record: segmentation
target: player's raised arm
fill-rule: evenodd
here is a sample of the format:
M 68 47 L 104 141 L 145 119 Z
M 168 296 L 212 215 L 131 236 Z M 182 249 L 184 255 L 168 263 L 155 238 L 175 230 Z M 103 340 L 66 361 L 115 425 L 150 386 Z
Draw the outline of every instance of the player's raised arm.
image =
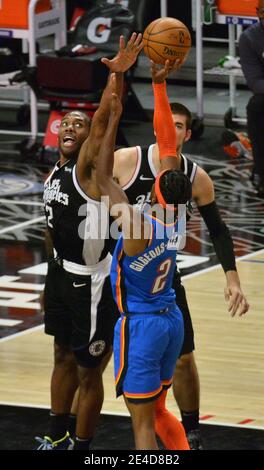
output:
M 115 218 L 117 223 L 122 229 L 124 240 L 124 251 L 131 256 L 144 250 L 145 246 L 149 239 L 150 231 L 148 227 L 144 230 L 145 226 L 144 219 L 141 214 L 132 207 L 129 203 L 126 195 L 120 186 L 113 180 L 114 149 L 117 130 L 122 110 L 122 105 L 115 91 L 116 83 L 116 78 L 115 74 L 111 74 L 111 86 L 113 91 L 111 96 L 110 115 L 106 131 L 99 151 L 96 168 L 96 174 L 97 184 L 100 190 L 102 196 L 107 196 L 111 215 Z M 133 236 L 135 232 L 135 227 L 141 227 L 137 237 Z
M 99 107 L 93 117 L 90 132 L 88 137 L 82 146 L 77 165 L 77 176 L 80 184 L 85 186 L 87 175 L 94 166 L 100 148 L 101 142 L 106 130 L 109 116 L 112 89 L 110 83 L 110 78 L 111 72 L 116 72 L 116 93 L 121 100 L 123 92 L 123 75 L 135 62 L 142 47 L 142 35 L 134 33 L 126 44 L 123 36 L 120 36 L 119 50 L 114 59 L 110 60 L 103 58 L 102 61 L 109 69 L 110 73 L 108 79 L 108 81 L 102 96 Z
M 125 72 L 136 62 L 138 55 L 143 48 L 142 35 L 141 33 L 138 34 L 134 32 L 131 36 L 126 46 L 124 36 L 120 36 L 119 50 L 117 54 L 114 58 L 110 60 L 106 58 L 102 58 L 101 60 L 109 69 L 111 73 Z
M 156 64 L 151 60 L 151 68 L 154 97 L 154 116 L 153 123 L 159 149 L 159 154 L 161 162 L 161 171 L 178 167 L 177 166 L 177 159 L 175 158 L 177 155 L 176 148 L 177 150 L 176 132 L 172 117 L 171 110 L 167 94 L 166 85 L 166 80 L 171 70 L 175 70 L 181 66 L 180 61 L 175 61 L 173 68 L 170 64 L 169 60 L 167 60 L 163 68 L 158 68 Z
M 110 81 L 112 93 L 109 101 L 110 107 L 110 113 L 107 127 L 103 138 L 98 156 L 96 168 L 96 176 L 98 185 L 102 196 L 109 196 L 110 210 L 113 205 L 121 203 L 128 203 L 127 197 L 119 185 L 114 181 L 113 176 L 114 154 L 114 149 L 117 131 L 122 110 L 122 105 L 120 100 L 115 91 L 116 89 L 116 75 L 111 73 Z

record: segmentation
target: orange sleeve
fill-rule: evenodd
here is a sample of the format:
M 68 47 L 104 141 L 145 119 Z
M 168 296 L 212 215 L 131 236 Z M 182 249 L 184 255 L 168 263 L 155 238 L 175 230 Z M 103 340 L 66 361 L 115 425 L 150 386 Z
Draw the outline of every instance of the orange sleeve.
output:
M 159 149 L 160 160 L 161 160 L 167 157 L 176 157 L 177 155 L 176 148 L 177 150 L 176 133 L 175 127 L 173 122 L 171 110 L 167 95 L 166 88 L 166 82 L 159 84 L 153 83 L 154 99 L 154 116 L 153 123 Z

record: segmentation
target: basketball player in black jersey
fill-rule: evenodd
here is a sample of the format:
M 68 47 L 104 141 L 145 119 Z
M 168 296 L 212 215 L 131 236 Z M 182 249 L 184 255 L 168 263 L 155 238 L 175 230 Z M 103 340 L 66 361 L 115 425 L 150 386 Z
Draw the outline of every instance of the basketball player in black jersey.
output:
M 75 450 L 88 449 L 99 417 L 103 401 L 102 371 L 110 357 L 113 337 L 113 328 L 118 315 L 112 296 L 109 278 L 111 259 L 109 251 L 109 241 L 102 236 L 100 225 L 100 193 L 97 187 L 93 162 L 98 154 L 103 136 L 107 127 L 110 109 L 111 88 L 109 82 L 104 92 L 98 109 L 95 114 L 91 123 L 84 113 L 77 111 L 70 112 L 62 119 L 58 136 L 60 159 L 46 181 L 44 187 L 44 200 L 48 231 L 54 251 L 49 263 L 44 292 L 45 332 L 54 336 L 54 366 L 51 382 L 51 425 L 49 435 L 43 438 L 37 438 L 40 443 L 38 450 L 52 450 L 69 449 L 74 446 L 67 431 L 69 427 L 69 415 L 75 390 L 79 386 Z M 142 47 L 141 34 L 133 33 L 126 46 L 122 35 L 120 39 L 120 50 L 113 60 L 101 59 L 111 72 L 115 72 L 117 79 L 117 93 L 121 97 L 123 85 L 123 73 L 133 65 Z
M 191 138 L 191 114 L 185 106 L 177 103 L 172 105 L 172 112 L 177 134 L 177 143 L 178 165 L 190 179 L 192 184 L 192 196 L 208 229 L 215 248 L 216 253 L 226 275 L 225 299 L 229 301 L 228 310 L 232 316 L 236 313 L 243 314 L 248 310 L 249 306 L 240 286 L 240 282 L 236 267 L 233 245 L 229 231 L 221 217 L 215 201 L 213 182 L 207 173 L 195 163 L 185 157 L 182 153 L 182 148 L 185 142 Z M 177 303 L 183 314 L 184 319 L 185 335 L 181 354 L 176 366 L 173 381 L 173 389 L 175 398 L 179 407 L 191 449 L 202 449 L 199 427 L 199 403 L 200 391 L 199 378 L 194 356 L 194 336 L 192 324 L 184 287 L 181 283 L 180 273 L 176 269 L 173 286 L 176 292 Z M 121 149 L 115 152 L 115 160 L 114 175 L 127 194 L 130 203 L 136 204 L 140 208 L 144 208 L 144 204 L 150 203 L 150 191 L 156 176 L 160 170 L 160 165 L 158 145 L 154 144 L 147 148 L 134 147 Z

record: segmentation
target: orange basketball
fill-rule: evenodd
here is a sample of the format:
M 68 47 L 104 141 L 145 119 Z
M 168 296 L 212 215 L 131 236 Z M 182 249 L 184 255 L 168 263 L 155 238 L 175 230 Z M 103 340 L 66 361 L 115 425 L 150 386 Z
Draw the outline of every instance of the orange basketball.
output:
M 190 49 L 191 45 L 191 36 L 187 27 L 180 21 L 174 18 L 164 17 L 155 20 L 147 26 L 143 34 L 144 51 L 147 56 L 157 64 L 164 64 L 166 60 L 173 62 L 177 59 L 184 60 Z

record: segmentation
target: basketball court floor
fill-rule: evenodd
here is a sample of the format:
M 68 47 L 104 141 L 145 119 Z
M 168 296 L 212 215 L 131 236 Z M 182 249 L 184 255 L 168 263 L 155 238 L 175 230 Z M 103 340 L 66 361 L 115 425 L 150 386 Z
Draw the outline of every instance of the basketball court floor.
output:
M 207 127 L 200 141 L 187 144 L 185 153 L 205 169 L 214 181 L 218 205 L 233 237 L 242 285 L 250 304 L 250 311 L 242 318 L 230 318 L 223 294 L 225 280 L 222 269 L 218 264 L 210 238 L 197 210 L 188 225 L 187 247 L 179 254 L 178 263 L 186 289 L 195 330 L 196 357 L 201 381 L 201 417 L 202 429 L 209 449 L 264 449 L 264 379 L 263 362 L 264 358 L 263 339 L 264 326 L 263 307 L 264 263 L 264 200 L 257 198 L 249 178 L 253 162 L 244 159 L 230 160 L 222 151 L 220 141 L 221 129 Z M 38 295 L 43 289 L 46 269 L 43 236 L 45 225 L 42 202 L 43 182 L 50 166 L 31 160 L 23 160 L 14 149 L 11 138 L 0 136 L 0 407 L 0 415 L 10 432 L 23 423 L 23 434 L 28 440 L 13 442 L 6 437 L 2 445 L 4 449 L 32 449 L 35 432 L 43 436 L 46 430 L 49 402 L 50 377 L 52 366 L 52 338 L 44 335 Z M 115 399 L 112 361 L 104 374 L 105 394 L 102 423 L 99 427 L 99 436 L 105 428 L 105 447 L 100 443 L 97 448 L 116 448 L 109 436 L 114 434 L 124 450 L 133 446 L 130 424 L 122 398 Z M 129 143 L 152 143 L 151 124 L 142 125 L 135 122 L 123 129 Z M 168 398 L 169 408 L 180 416 L 170 391 Z M 240 430 L 248 431 L 248 438 L 244 441 L 239 434 Z M 4 122 L 4 114 L 0 112 L 0 120 Z

